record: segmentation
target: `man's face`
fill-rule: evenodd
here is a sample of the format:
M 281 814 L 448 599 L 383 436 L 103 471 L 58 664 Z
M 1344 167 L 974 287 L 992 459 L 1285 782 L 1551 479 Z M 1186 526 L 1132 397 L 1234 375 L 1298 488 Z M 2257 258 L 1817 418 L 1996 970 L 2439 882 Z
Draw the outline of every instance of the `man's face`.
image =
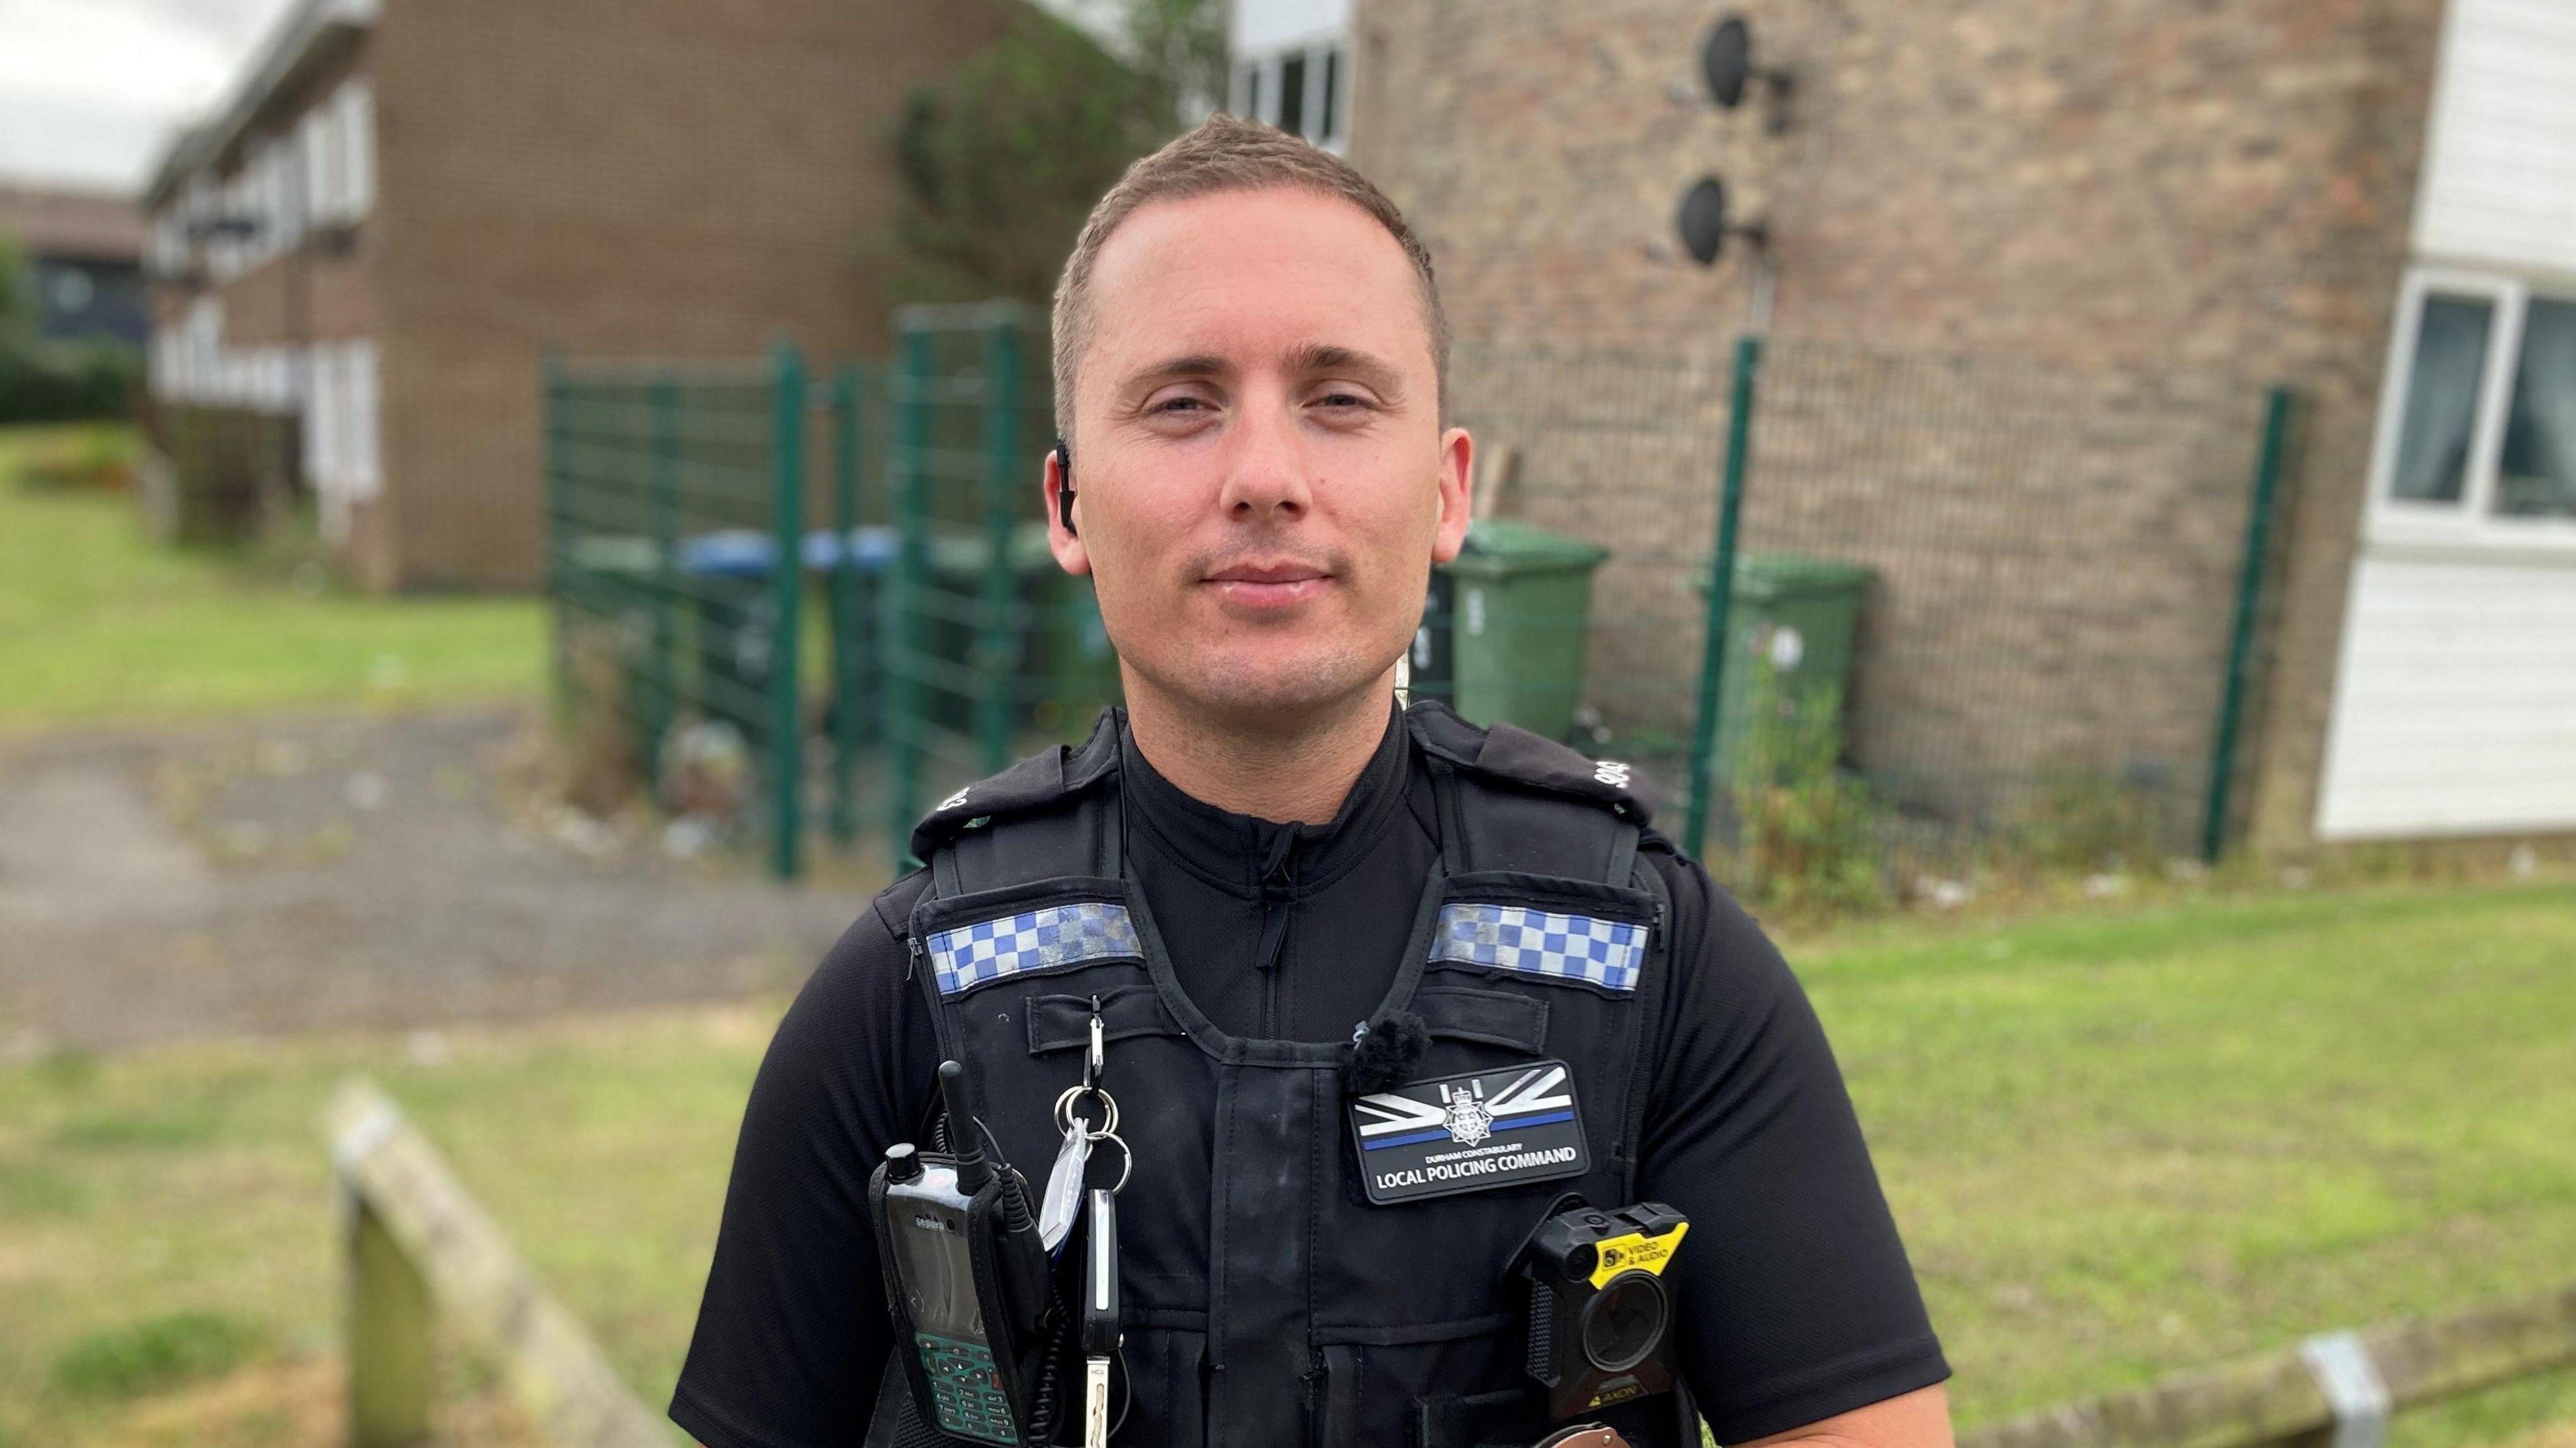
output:
M 1399 243 L 1360 208 L 1337 198 L 1277 187 L 1145 205 L 1129 216 L 1100 251 L 1092 274 L 1089 347 L 1079 360 L 1073 412 L 1077 535 L 1055 528 L 1054 552 L 1068 571 L 1092 573 L 1105 625 L 1127 668 L 1153 689 L 1243 726 L 1284 730 L 1383 679 L 1420 623 L 1430 564 L 1455 558 L 1467 526 L 1470 439 L 1440 426 L 1434 358 L 1415 275 Z M 1050 462 L 1048 517 L 1057 480 Z

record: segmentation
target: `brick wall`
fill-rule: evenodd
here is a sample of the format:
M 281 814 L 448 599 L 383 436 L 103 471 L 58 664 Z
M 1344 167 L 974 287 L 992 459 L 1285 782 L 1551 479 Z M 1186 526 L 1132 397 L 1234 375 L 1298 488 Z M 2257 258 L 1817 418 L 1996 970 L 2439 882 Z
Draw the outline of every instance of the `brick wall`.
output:
M 2306 839 L 2376 395 L 2422 142 L 2440 0 L 2254 0 L 2233 6 L 2114 0 L 2080 6 L 1989 0 L 1751 1 L 1758 60 L 1797 71 L 1790 131 L 1768 134 L 1759 103 L 1719 113 L 1697 85 L 1695 50 L 1715 10 L 1674 0 L 1613 0 L 1577 7 L 1527 0 L 1357 0 L 1354 159 L 1405 208 L 1432 248 L 1461 337 L 1715 355 L 1762 312 L 1783 336 L 1845 339 L 1885 348 L 2006 354 L 2102 379 L 2213 372 L 2296 383 L 2310 404 L 2292 479 L 2268 683 L 2254 726 L 2253 832 L 2270 846 Z M 1744 216 L 1762 215 L 1774 234 L 1767 267 L 1738 250 L 1711 271 L 1676 257 L 1670 225 L 1680 190 L 1703 170 L 1725 176 Z M 2194 517 L 2189 528 L 2147 531 L 2170 555 L 2069 561 L 2069 567 L 2205 576 L 2241 520 Z M 2223 498 L 2197 465 L 2171 470 L 2171 497 Z
M 888 140 L 904 96 L 992 42 L 1011 13 L 1000 3 L 921 5 L 895 0 L 595 0 L 387 0 L 375 37 L 386 500 L 399 553 L 390 581 L 405 588 L 528 586 L 541 566 L 539 374 L 544 348 L 579 356 L 747 357 L 785 334 L 818 358 L 880 350 L 885 309 L 867 249 L 893 202 Z

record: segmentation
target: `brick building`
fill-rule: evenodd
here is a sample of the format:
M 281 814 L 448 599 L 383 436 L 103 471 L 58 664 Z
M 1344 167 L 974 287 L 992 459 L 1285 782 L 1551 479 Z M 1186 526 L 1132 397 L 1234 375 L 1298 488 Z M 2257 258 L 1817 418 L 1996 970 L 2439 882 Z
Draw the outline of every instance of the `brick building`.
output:
M 297 0 L 220 113 L 176 142 L 147 189 L 157 337 L 150 367 L 156 398 L 301 414 L 304 462 L 327 530 L 360 578 L 378 589 L 529 586 L 541 568 L 540 364 L 547 347 L 584 357 L 750 355 L 781 334 L 823 355 L 879 349 L 886 312 L 869 251 L 895 197 L 889 138 L 904 96 L 990 44 L 1014 12 L 1011 0 L 922 5 L 896 0 L 759 0 L 719 6 L 672 0 Z
M 143 219 L 129 196 L 52 185 L 0 184 L 0 236 L 14 240 L 25 255 L 38 335 L 51 340 L 76 342 L 100 337 L 138 346 L 146 339 L 147 323 L 141 268 L 144 234 Z
M 2019 360 L 2023 411 L 2243 408 L 2191 379 L 2285 380 L 2303 397 L 2261 688 L 2247 735 L 2251 835 L 2260 843 L 2576 831 L 2576 9 L 2526 0 L 2264 0 L 2215 7 L 2123 0 L 2069 7 L 1998 0 L 1743 0 L 1758 65 L 1794 76 L 1777 116 L 1761 82 L 1740 109 L 1710 105 L 1697 56 L 1724 7 L 1675 0 L 1461 5 L 1442 0 L 1238 0 L 1239 32 L 1346 26 L 1352 82 L 1348 151 L 1426 236 L 1460 336 L 1717 359 L 1740 331 Z M 1994 603 L 2078 586 L 2099 590 L 2102 616 L 2144 621 L 2115 646 L 2148 647 L 2165 619 L 2224 631 L 2223 593 L 2251 453 L 2195 462 L 2150 427 L 2130 457 L 2069 462 L 2140 481 L 2093 556 L 2059 559 L 2052 575 L 1982 577 Z M 1770 234 L 1704 268 L 1676 253 L 1674 207 L 1686 183 L 1712 171 Z M 2033 707 L 1999 683 L 1984 697 L 1927 703 L 1915 719 L 1972 740 Z M 2001 484 L 1954 500 L 1996 518 L 2046 500 Z M 2086 705 L 2101 716 L 2154 716 L 2150 692 Z M 1884 509 L 1864 496 L 1836 522 L 1861 537 Z M 1706 514 L 1664 513 L 1620 527 L 1696 530 Z M 2206 699 L 2174 714 L 2206 733 Z M 2070 687 L 2033 669 L 2032 695 Z

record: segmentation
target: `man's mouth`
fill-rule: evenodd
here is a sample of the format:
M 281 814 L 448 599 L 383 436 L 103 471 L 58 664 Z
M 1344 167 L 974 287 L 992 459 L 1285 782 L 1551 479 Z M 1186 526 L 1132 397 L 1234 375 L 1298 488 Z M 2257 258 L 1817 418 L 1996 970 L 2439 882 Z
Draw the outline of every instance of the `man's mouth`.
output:
M 1288 562 L 1230 564 L 1214 571 L 1202 580 L 1229 603 L 1252 609 L 1282 608 L 1301 603 L 1320 595 L 1330 584 L 1331 573 L 1313 564 Z

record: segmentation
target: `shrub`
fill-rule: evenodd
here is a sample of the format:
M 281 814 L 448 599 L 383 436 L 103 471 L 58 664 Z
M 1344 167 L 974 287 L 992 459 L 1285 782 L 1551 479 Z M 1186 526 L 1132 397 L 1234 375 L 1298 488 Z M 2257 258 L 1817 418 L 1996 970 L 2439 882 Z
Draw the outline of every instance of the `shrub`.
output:
M 1872 910 L 1889 903 L 1879 864 L 1875 825 L 1877 806 L 1865 781 L 1839 767 L 1843 744 L 1840 688 L 1826 687 L 1791 698 L 1768 660 L 1756 660 L 1751 685 L 1751 728 L 1735 771 L 1733 790 L 1752 893 L 1756 901 L 1799 915 Z

